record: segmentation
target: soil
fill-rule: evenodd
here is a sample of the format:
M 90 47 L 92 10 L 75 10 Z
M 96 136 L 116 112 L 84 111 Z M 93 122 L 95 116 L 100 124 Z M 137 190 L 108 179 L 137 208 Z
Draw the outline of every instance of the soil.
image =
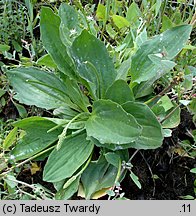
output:
M 180 156 L 175 154 L 170 153 L 170 149 L 178 145 L 179 140 L 189 139 L 190 142 L 193 143 L 192 139 L 186 135 L 186 130 L 194 129 L 195 127 L 192 121 L 192 117 L 186 110 L 182 110 L 181 115 L 181 123 L 178 127 L 173 130 L 172 137 L 164 139 L 163 145 L 159 149 L 155 150 L 139 151 L 132 161 L 132 163 L 134 166 L 133 172 L 138 176 L 142 185 L 142 190 L 138 189 L 129 176 L 127 175 L 122 184 L 122 189 L 125 193 L 127 198 L 134 200 L 139 200 L 137 199 L 146 200 L 173 200 L 180 199 L 181 196 L 190 195 L 194 197 L 194 186 L 195 174 L 190 173 L 190 169 L 196 167 L 196 160 L 192 158 Z M 153 181 L 152 175 L 156 176 L 156 179 Z M 134 153 L 132 152 L 130 155 Z
M 194 190 L 193 185 L 195 178 L 194 174 L 190 174 L 190 169 L 196 166 L 195 160 L 188 158 L 183 158 L 181 157 L 173 160 L 165 153 L 159 150 L 153 153 L 154 152 L 143 152 L 134 158 L 133 163 L 135 166 L 133 170 L 134 172 L 139 178 L 142 185 L 142 190 L 138 189 L 136 185 L 132 181 L 128 175 L 126 177 L 122 184 L 122 189 L 125 193 L 126 197 L 132 200 L 173 200 L 180 199 L 180 196 L 190 195 L 194 196 Z M 159 178 L 153 181 L 151 172 Z

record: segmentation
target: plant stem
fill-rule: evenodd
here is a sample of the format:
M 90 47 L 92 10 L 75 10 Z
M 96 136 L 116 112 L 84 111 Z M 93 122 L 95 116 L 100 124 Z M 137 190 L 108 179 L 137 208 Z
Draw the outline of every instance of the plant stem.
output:
M 190 23 L 193 27 L 196 23 L 196 10 L 195 12 Z
M 31 197 L 32 198 L 38 200 L 42 200 L 42 199 L 36 196 L 26 192 L 19 188 L 18 189 L 19 191 L 24 194 Z
M 36 188 L 29 184 L 25 182 L 23 182 L 19 180 L 15 179 L 10 179 L 12 178 L 7 177 L 8 180 L 16 183 L 21 184 L 34 190 L 36 189 Z
M 83 113 L 85 112 L 81 113 L 80 113 L 77 115 L 72 119 L 71 119 L 63 130 L 63 131 L 59 136 L 59 138 L 56 148 L 58 151 L 61 147 L 62 143 L 66 137 L 67 131 L 72 122 L 73 122 L 78 118 L 83 115 L 87 115 L 89 113 Z
M 118 168 L 117 177 L 116 175 L 115 184 L 116 184 L 120 178 L 121 174 L 121 169 L 122 165 L 121 160 L 120 160 Z
M 152 172 L 152 170 L 150 166 L 142 153 L 140 152 L 141 155 L 145 162 L 148 167 L 149 170 L 151 174 L 151 176 L 153 180 L 154 188 L 153 189 L 153 193 L 152 195 L 154 198 L 156 185 L 155 181 L 154 176 Z
M 139 151 L 139 149 L 137 149 L 130 158 L 127 163 L 131 163 L 131 162 L 134 157 Z M 121 175 L 122 177 L 123 172 L 125 171 L 126 167 L 123 167 L 121 171 L 120 177 Z
M 176 106 L 168 115 L 167 114 L 165 118 L 160 121 L 160 123 L 162 123 L 172 115 L 181 105 Z
M 161 92 L 152 98 L 145 102 L 143 103 L 148 104 L 152 102 L 157 99 L 158 99 L 162 96 L 169 90 L 173 87 L 173 83 L 172 83 Z
M 92 33 L 91 30 L 88 20 L 86 14 L 85 10 L 83 8 L 82 4 L 80 0 L 76 1 L 75 3 L 79 9 L 80 9 L 84 16 L 84 18 L 88 27 L 89 32 Z

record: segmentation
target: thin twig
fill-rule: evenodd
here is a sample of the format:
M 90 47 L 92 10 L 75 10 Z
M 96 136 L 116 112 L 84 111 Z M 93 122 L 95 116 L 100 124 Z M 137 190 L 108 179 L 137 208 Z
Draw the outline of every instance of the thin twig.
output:
M 173 87 L 173 83 L 172 83 L 161 92 L 152 98 L 145 102 L 145 104 L 148 104 L 152 102 L 157 99 L 158 99 L 162 96 Z
M 132 155 L 128 161 L 127 163 L 131 163 L 132 160 L 137 153 L 138 153 L 139 149 L 137 149 Z M 126 167 L 122 167 L 121 173 L 120 175 L 121 177 L 124 171 L 125 171 Z
M 153 192 L 152 196 L 154 197 L 155 195 L 156 185 L 155 180 L 153 176 L 152 170 L 150 166 L 141 152 L 140 153 L 145 162 L 148 167 L 149 170 L 151 174 L 151 176 L 153 180 L 154 188 L 153 187 Z
M 10 181 L 20 184 L 25 185 L 23 186 L 28 187 L 34 190 L 37 189 L 35 187 L 25 182 L 19 181 L 21 180 L 13 179 L 12 179 L 8 177 L 7 179 Z
M 162 123 L 172 115 L 181 105 L 180 103 L 179 105 L 174 108 L 167 116 L 166 114 L 166 117 L 159 122 Z
M 42 199 L 36 196 L 26 192 L 19 188 L 18 189 L 19 191 L 24 194 L 31 197 L 32 198 L 38 200 L 42 200 Z

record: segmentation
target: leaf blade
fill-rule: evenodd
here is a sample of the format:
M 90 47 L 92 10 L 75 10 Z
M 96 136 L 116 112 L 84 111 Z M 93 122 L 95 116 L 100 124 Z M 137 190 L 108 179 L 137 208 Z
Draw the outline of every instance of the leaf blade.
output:
M 126 81 L 122 80 L 117 80 L 107 89 L 106 94 L 106 99 L 109 99 L 121 105 L 122 104 L 128 101 L 134 101 L 134 96 L 132 91 L 128 85 Z
M 89 34 L 87 30 L 83 30 L 80 36 L 77 37 L 74 41 L 71 48 L 71 52 L 75 62 L 79 75 L 88 82 L 95 82 L 96 86 L 96 88 L 100 89 L 101 93 L 101 97 L 104 97 L 106 91 L 109 86 L 113 83 L 115 79 L 117 74 L 114 68 L 114 65 L 111 58 L 110 58 L 106 49 L 105 45 L 94 36 L 90 34 Z M 89 73 L 89 68 L 86 68 L 86 63 L 89 62 L 96 69 L 98 76 L 98 78 L 95 72 L 91 66 L 91 69 Z M 99 85 L 100 82 L 100 87 Z
M 48 109 L 52 109 L 60 107 L 64 104 L 68 104 L 72 107 L 72 104 L 67 94 L 68 90 L 64 84 L 57 76 L 52 73 L 47 72 L 33 67 L 28 68 L 20 67 L 7 71 L 8 78 L 10 82 L 17 94 L 13 97 L 18 100 L 22 103 L 29 105 L 34 105 L 43 108 Z
M 55 148 L 49 157 L 47 162 L 44 168 L 44 172 L 43 177 L 45 181 L 52 182 L 56 182 L 61 180 L 67 178 L 71 177 L 74 173 L 89 157 L 93 149 L 93 145 L 91 142 L 86 140 L 86 134 L 84 133 L 82 134 L 78 134 L 74 136 L 67 137 L 64 141 L 62 145 L 60 150 L 58 152 Z
M 142 44 L 140 48 L 136 51 L 135 55 L 132 58 L 131 71 L 130 73 L 132 77 L 132 82 L 141 83 L 142 81 L 146 81 L 151 78 L 155 75 L 159 67 L 160 66 L 153 63 L 152 62 L 148 56 L 151 54 L 161 53 L 166 51 L 165 61 L 166 60 L 170 60 L 174 58 L 181 50 L 184 46 L 184 43 L 186 43 L 190 35 L 192 29 L 191 25 L 180 25 L 182 26 L 177 26 L 166 31 L 161 34 L 156 36 Z
M 41 39 L 43 42 L 43 44 L 47 51 L 51 56 L 54 61 L 57 65 L 59 69 L 60 70 L 72 78 L 76 78 L 76 75 L 74 69 L 73 63 L 71 59 L 68 54 L 67 49 L 60 39 L 60 35 L 59 31 L 60 23 L 61 22 L 59 16 L 55 15 L 51 9 L 47 7 L 42 7 L 40 18 Z
M 61 133 L 62 129 L 60 128 L 57 129 L 51 132 L 52 133 L 47 133 L 47 131 L 56 125 L 56 124 L 44 118 L 35 116 L 36 117 L 31 117 L 18 121 L 14 123 L 14 126 L 19 128 L 25 131 L 25 135 L 21 138 L 19 142 L 11 152 L 11 153 L 15 158 L 15 160 L 22 160 L 31 156 L 39 152 L 54 143 L 54 142 L 58 140 L 58 135 Z
M 132 147 L 138 149 L 152 149 L 160 147 L 162 143 L 163 139 L 162 128 L 155 115 L 154 114 L 147 105 L 143 104 L 139 102 L 128 102 L 122 105 L 122 106 L 126 111 L 134 116 L 139 124 L 141 125 L 143 129 L 140 137 L 136 142 L 132 143 Z
M 3 149 L 6 150 L 11 146 L 16 139 L 18 128 L 16 127 L 14 127 L 10 132 L 5 139 L 3 143 Z
M 139 124 L 138 124 L 133 116 L 125 112 L 120 105 L 116 103 L 109 100 L 99 100 L 93 103 L 93 111 L 91 117 L 87 120 L 86 125 L 87 134 L 89 137 L 93 137 L 99 140 L 102 144 L 106 143 L 123 144 L 132 142 L 136 140 L 139 136 L 141 132 L 141 128 Z

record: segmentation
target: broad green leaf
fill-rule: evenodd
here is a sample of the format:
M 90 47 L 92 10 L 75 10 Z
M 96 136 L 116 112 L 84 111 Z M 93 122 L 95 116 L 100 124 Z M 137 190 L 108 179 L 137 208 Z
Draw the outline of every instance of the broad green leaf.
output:
M 22 118 L 26 118 L 27 116 L 28 115 L 26 110 L 24 106 L 15 102 L 13 102 L 18 112 L 20 117 Z
M 122 150 L 127 150 L 127 149 L 132 147 L 133 145 L 133 143 L 119 144 L 109 143 L 105 143 L 103 144 L 98 140 L 92 137 L 90 138 L 94 144 L 98 147 L 100 147 L 108 149 L 115 151 Z
M 196 68 L 190 66 L 186 68 L 185 69 L 185 73 L 184 77 L 183 86 L 186 90 L 191 90 L 193 86 L 193 77 L 195 76 L 194 71 L 196 71 Z
M 85 121 L 81 119 L 78 116 L 77 121 L 74 122 L 74 120 L 71 124 L 70 123 L 68 128 L 71 129 L 75 130 L 77 129 L 81 129 L 85 127 Z M 56 124 L 57 124 L 56 128 L 57 127 L 61 126 L 64 127 L 71 121 L 67 119 L 53 118 L 45 117 L 45 119 L 47 119 L 55 123 Z M 52 128 L 52 129 L 47 132 L 49 132 L 53 130 L 55 128 Z M 87 114 L 81 113 L 85 115 Z M 72 134 L 74 133 L 73 131 Z M 77 134 L 77 131 L 76 132 Z
M 183 19 L 181 17 L 181 12 L 179 8 L 176 8 L 175 12 L 173 14 L 172 19 L 174 23 L 174 24 L 178 25 L 183 24 Z
M 134 86 L 133 91 L 136 99 L 137 98 L 143 97 L 151 93 L 153 91 L 151 91 L 153 83 L 160 78 L 170 71 L 176 64 L 172 61 L 167 60 L 163 60 L 159 57 L 155 55 L 149 55 L 150 60 L 156 65 L 157 65 L 157 71 L 155 75 L 151 78 L 146 81 L 143 82 Z
M 172 130 L 168 129 L 163 129 L 163 133 L 164 137 L 171 137 L 172 135 Z
M 171 22 L 173 21 L 168 17 L 169 16 L 163 15 L 162 20 L 162 26 L 161 30 L 162 32 L 167 30 L 173 27 L 175 25 Z
M 121 160 L 119 155 L 113 152 L 109 152 L 105 154 L 105 157 L 108 163 L 112 165 L 118 169 L 119 165 L 120 162 L 121 164 Z
M 63 186 L 67 180 L 68 179 L 64 179 L 62 180 L 57 182 L 53 182 L 53 185 L 57 192 L 58 191 L 62 188 L 63 188 Z
M 16 137 L 18 132 L 18 128 L 16 127 L 14 127 L 10 132 L 5 139 L 3 143 L 3 149 L 6 150 L 16 141 Z
M 122 49 L 125 49 L 127 45 L 125 44 L 127 43 L 123 43 L 121 44 L 115 48 L 116 53 L 117 52 L 120 52 L 124 50 Z
M 196 174 L 196 168 L 194 168 L 190 170 L 190 172 Z
M 188 106 L 191 102 L 191 100 L 179 100 L 179 103 L 185 106 Z
M 137 102 L 128 102 L 122 105 L 123 108 L 126 112 L 131 114 L 142 127 L 142 131 L 140 136 L 139 137 L 135 142 L 127 143 L 126 143 L 119 145 L 112 143 L 107 142 L 109 143 L 102 144 L 99 140 L 92 138 L 90 139 L 99 147 L 104 147 L 115 151 L 117 150 L 130 148 L 143 149 L 153 149 L 157 148 L 161 146 L 163 140 L 163 136 L 161 126 L 156 117 L 147 105 Z
M 84 86 L 86 86 L 89 91 L 90 94 L 94 100 L 96 100 L 101 97 L 101 89 L 100 78 L 97 70 L 94 65 L 87 61 L 85 62 L 84 62 L 83 66 L 80 67 L 79 72 L 80 70 L 80 75 L 84 80 Z M 84 75 L 83 73 L 84 71 Z
M 31 117 L 16 122 L 15 121 L 14 126 L 25 131 L 25 135 L 19 140 L 16 146 L 11 152 L 10 154 L 14 156 L 16 161 L 17 160 L 22 160 L 26 158 L 30 157 L 41 151 L 52 144 L 54 144 L 58 139 L 58 135 L 62 132 L 62 128 L 59 128 L 49 133 L 47 133 L 47 131 L 55 126 L 56 126 L 56 124 L 44 118 L 40 117 Z
M 123 150 L 115 151 L 116 154 L 120 156 L 121 160 L 121 161 L 128 162 L 129 158 L 129 152 L 126 148 L 126 150 Z
M 142 32 L 136 37 L 136 43 L 139 48 L 145 41 L 147 41 L 148 37 L 147 36 L 147 32 L 145 27 Z
M 136 22 L 141 15 L 141 12 L 138 6 L 135 2 L 133 2 L 128 9 L 126 16 L 126 19 L 133 24 L 136 23 Z
M 55 199 L 58 200 L 67 200 L 77 192 L 79 185 L 80 177 L 82 176 L 78 176 L 68 187 L 64 189 L 63 186 L 63 184 L 60 190 L 58 190 L 58 191 L 55 195 Z M 65 182 L 64 180 L 63 182 Z
M 159 69 L 160 66 L 154 62 L 149 57 L 149 55 L 153 54 L 157 54 L 161 55 L 162 52 L 164 52 L 164 56 L 163 60 L 170 60 L 174 58 L 182 49 L 187 41 L 190 35 L 192 29 L 192 25 L 181 25 L 170 29 L 154 37 L 142 44 L 140 48 L 136 51 L 135 55 L 132 58 L 131 71 L 130 73 L 132 78 L 132 82 L 135 83 L 141 83 L 142 81 L 146 81 L 154 77 Z
M 184 196 L 180 196 L 181 199 L 186 200 L 195 200 L 195 197 L 190 195 L 186 195 Z
M 68 106 L 65 104 L 66 105 L 56 108 L 53 112 L 54 115 L 67 120 L 71 120 L 72 119 L 79 114 L 78 112 L 72 109 Z
M 166 112 L 172 108 L 173 106 L 174 108 L 174 106 L 170 99 L 167 95 L 165 95 L 162 97 L 161 98 L 157 103 L 158 105 L 163 107 L 165 111 Z
M 62 106 L 63 104 L 67 104 L 73 107 L 76 107 L 72 103 L 67 95 L 69 91 L 64 84 L 55 74 L 46 72 L 36 68 L 31 67 L 27 68 L 21 67 L 22 68 L 17 68 L 7 71 L 8 78 L 10 82 L 17 94 L 13 97 L 22 103 L 29 105 L 34 105 L 38 107 L 49 109 L 53 109 Z
M 140 181 L 139 183 L 139 178 L 131 171 L 130 175 L 131 179 L 132 179 L 139 189 L 143 188 L 142 187 Z
M 116 80 L 121 79 L 126 81 L 127 79 L 127 75 L 128 75 L 131 64 L 131 60 L 130 58 L 126 60 L 121 63 L 117 71 L 117 75 Z
M 2 110 L 5 106 L 6 105 L 6 101 L 4 97 L 3 97 L 1 98 L 0 99 L 0 112 L 2 112 Z
M 133 142 L 137 140 L 141 133 L 142 128 L 141 127 L 136 121 L 134 117 L 130 114 L 124 111 L 120 105 L 116 103 L 109 100 L 99 100 L 93 103 L 93 111 L 90 117 L 87 121 L 86 124 L 86 128 L 88 137 L 92 137 L 99 140 L 101 144 L 108 143 L 119 144 L 117 145 Z
M 97 9 L 96 14 L 96 18 L 97 16 L 98 21 L 106 21 L 106 6 L 104 6 L 104 5 L 99 3 Z
M 75 10 L 73 6 L 71 6 L 66 3 L 62 3 L 59 8 L 59 15 L 61 19 L 61 24 L 65 25 L 69 30 L 76 28 L 76 27 L 78 24 L 78 14 L 76 10 Z
M 75 37 L 79 35 L 82 30 L 81 29 L 79 26 L 78 13 L 74 8 L 74 7 L 69 5 L 65 3 L 62 3 L 59 8 L 59 15 L 61 19 L 60 30 L 60 35 L 61 39 L 65 46 L 70 46 L 72 43 Z
M 36 64 L 39 66 L 46 66 L 52 68 L 57 68 L 57 67 L 53 60 L 49 54 L 47 54 L 43 56 L 37 60 Z
M 14 181 L 16 181 L 16 177 L 10 174 L 9 174 L 5 176 L 7 177 L 5 178 L 4 179 L 6 183 L 7 183 L 9 187 L 14 188 L 19 184 L 16 182 Z
M 102 189 L 111 187 L 114 185 L 117 173 L 117 169 L 113 166 L 108 164 L 108 163 L 102 155 L 97 161 L 95 161 L 91 162 L 87 168 L 83 173 L 81 179 L 85 194 L 85 198 L 88 199 L 92 198 L 94 194 Z
M 2 89 L 0 89 L 0 98 L 7 92 Z
M 108 153 L 104 154 L 105 158 L 106 159 L 108 163 L 112 165 L 118 169 L 119 169 L 119 165 L 121 165 L 121 162 L 127 162 L 129 159 L 129 153 L 128 149 L 124 149 L 126 150 L 120 150 L 113 152 L 106 152 Z M 118 181 L 122 181 L 124 178 L 126 174 L 126 173 L 125 171 L 124 175 L 120 176 L 119 175 L 120 179 L 118 179 Z M 98 146 L 101 147 L 105 148 L 105 146 Z
M 109 99 L 119 104 L 122 104 L 128 101 L 134 101 L 134 96 L 132 91 L 126 81 L 122 80 L 117 80 L 110 86 L 106 92 L 106 99 Z
M 136 34 L 137 36 L 137 31 L 135 30 L 133 30 L 129 32 L 123 40 L 122 44 L 123 43 L 124 45 L 125 43 L 127 48 L 133 48 L 134 50 L 135 43 L 134 45 Z M 129 49 L 127 50 L 128 52 L 128 53 L 131 51 Z M 129 58 L 129 54 L 128 55 Z
M 23 50 L 22 46 L 16 41 L 14 40 L 13 39 L 12 44 L 14 48 L 17 52 L 22 52 L 22 48 Z
M 93 35 L 89 34 L 87 30 L 83 30 L 83 31 L 80 36 L 76 38 L 72 45 L 71 52 L 76 64 L 77 70 L 81 78 L 83 78 L 89 85 L 93 93 L 94 93 L 96 88 L 99 91 L 95 93 L 98 98 L 102 97 L 103 98 L 107 89 L 114 81 L 117 75 L 112 60 L 109 56 L 107 51 L 105 45 Z M 100 91 L 100 96 L 99 94 Z
M 162 124 L 162 127 L 165 128 L 173 128 L 177 127 L 180 123 L 180 114 L 181 110 L 179 106 L 171 115 L 170 117 L 165 120 Z M 168 111 L 167 111 L 165 116 L 167 116 L 171 111 L 172 113 L 172 110 L 176 108 L 177 105 L 175 104 L 173 109 L 171 109 Z
M 133 144 L 132 142 L 132 147 L 138 149 L 154 149 L 159 147 L 162 145 L 163 137 L 162 130 L 161 126 L 153 112 L 150 109 L 147 105 L 137 102 L 128 102 L 122 105 L 122 106 L 124 110 L 132 115 L 142 127 L 142 131 L 141 135 L 138 140 L 136 140 Z
M 5 44 L 0 44 L 0 53 L 7 51 L 9 51 L 10 48 L 11 47 Z
M 136 99 L 147 96 L 148 95 L 152 94 L 154 89 L 152 85 L 155 81 L 155 76 L 154 78 L 147 80 L 149 81 L 142 82 L 139 84 L 133 83 L 135 84 L 131 83 L 130 82 L 130 87 L 131 87 L 134 94 L 135 99 Z
M 61 40 L 59 30 L 61 20 L 60 20 L 59 16 L 55 15 L 53 11 L 48 7 L 42 7 L 40 18 L 41 39 L 45 48 L 52 58 L 56 64 L 59 69 L 60 70 L 64 73 L 72 78 L 76 78 L 76 75 L 74 69 L 73 63 L 69 55 L 65 46 Z
M 125 27 L 129 27 L 130 25 L 129 21 L 125 18 L 121 16 L 117 15 L 113 15 L 112 18 L 115 25 L 120 29 Z
M 188 74 L 184 76 L 183 87 L 187 90 L 191 90 L 193 86 L 193 78 L 192 74 Z
M 86 138 L 86 134 L 84 133 L 82 134 L 77 134 L 74 136 L 70 136 L 65 139 L 64 140 L 61 147 L 59 151 L 55 148 L 53 151 L 50 155 L 46 164 L 44 168 L 44 172 L 43 177 L 45 181 L 52 182 L 56 182 L 61 180 L 67 178 L 71 177 L 80 166 L 87 160 L 91 153 L 93 149 L 93 145 L 91 141 L 87 141 Z
M 158 105 L 157 101 L 151 108 L 151 109 L 155 115 L 156 115 L 160 122 L 161 121 L 163 120 L 163 116 L 167 115 L 166 114 L 165 110 L 161 104 L 159 103 Z M 148 104 L 148 100 L 146 103 Z M 149 101 L 150 103 L 151 98 Z
M 68 92 L 70 98 L 74 105 L 75 103 L 80 109 L 84 111 L 88 111 L 87 108 L 90 105 L 89 102 L 88 98 L 84 95 L 80 89 L 78 84 L 77 81 L 76 81 L 72 79 L 67 78 L 64 82 Z
M 108 196 L 114 197 L 115 196 L 115 192 L 112 190 L 107 190 L 106 192 Z

